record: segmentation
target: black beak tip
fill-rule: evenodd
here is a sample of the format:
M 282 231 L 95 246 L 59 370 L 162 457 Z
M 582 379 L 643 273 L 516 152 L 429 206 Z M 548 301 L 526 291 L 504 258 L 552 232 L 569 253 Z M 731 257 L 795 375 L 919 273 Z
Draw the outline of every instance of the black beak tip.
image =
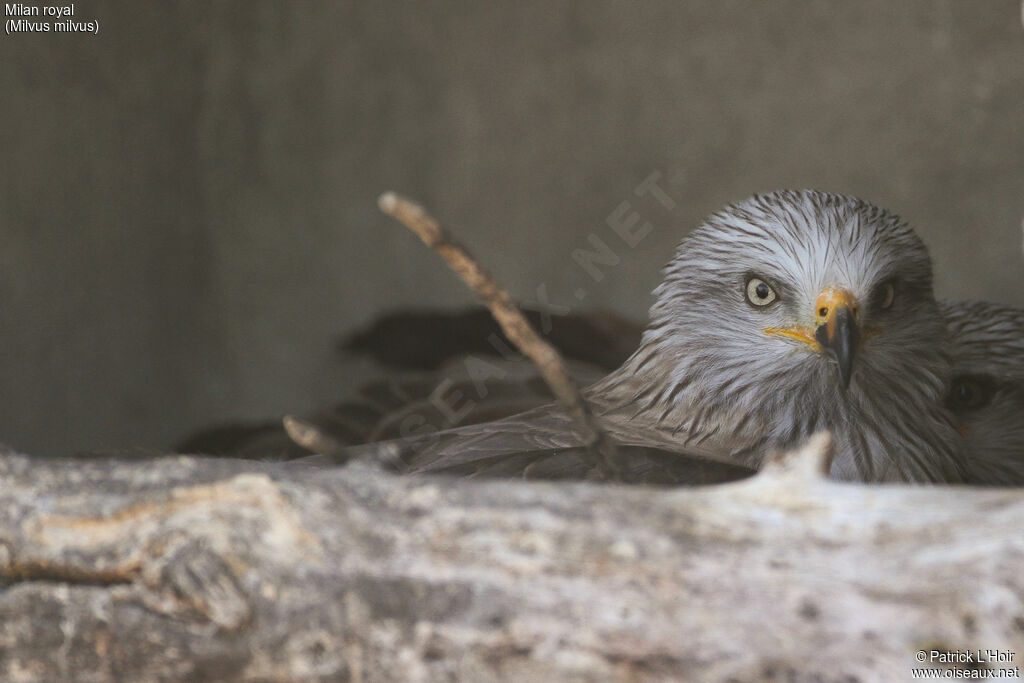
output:
M 837 313 L 837 318 L 834 333 L 830 338 L 827 324 L 819 325 L 815 331 L 815 338 L 821 346 L 836 362 L 843 390 L 848 388 L 852 378 L 854 360 L 860 341 L 860 334 L 859 329 L 845 309 L 840 309 Z
M 837 358 L 838 367 L 840 376 L 841 384 L 844 390 L 848 389 L 852 376 L 853 369 L 852 364 L 852 359 L 846 362 L 843 362 Z

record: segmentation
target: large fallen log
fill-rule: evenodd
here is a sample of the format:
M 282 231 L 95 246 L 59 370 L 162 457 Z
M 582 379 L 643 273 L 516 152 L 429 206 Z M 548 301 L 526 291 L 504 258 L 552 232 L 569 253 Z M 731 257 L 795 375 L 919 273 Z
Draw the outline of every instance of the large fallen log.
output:
M 28 680 L 591 680 L 908 680 L 919 653 L 1013 653 L 1014 660 L 960 665 L 1003 670 L 1017 666 L 1024 649 L 1024 491 L 839 484 L 821 478 L 824 445 L 820 441 L 746 481 L 704 488 L 659 490 L 619 485 L 464 481 L 390 476 L 360 464 L 328 471 L 244 461 L 173 457 L 143 461 L 56 462 L 9 454 L 0 458 L 0 680 Z

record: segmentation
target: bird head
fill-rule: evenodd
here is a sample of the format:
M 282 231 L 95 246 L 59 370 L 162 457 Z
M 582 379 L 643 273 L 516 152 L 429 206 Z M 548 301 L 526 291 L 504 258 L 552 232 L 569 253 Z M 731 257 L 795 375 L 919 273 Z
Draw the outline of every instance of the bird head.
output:
M 898 217 L 859 199 L 813 191 L 780 191 L 753 197 L 714 214 L 683 240 L 656 293 L 645 341 L 660 347 L 662 355 L 672 359 L 672 383 L 688 383 L 690 400 L 727 411 L 758 415 L 774 426 L 774 446 L 787 445 L 822 427 L 841 431 L 866 420 L 884 423 L 893 430 L 859 435 L 858 455 L 868 464 L 845 465 L 848 476 L 873 479 L 869 453 L 895 448 L 896 430 L 909 430 L 937 444 L 951 431 L 950 417 L 941 404 L 950 378 L 947 333 L 933 293 L 931 263 L 926 247 L 912 229 Z M 893 478 L 940 478 L 935 472 L 918 476 L 902 472 Z M 925 436 L 928 429 L 943 433 L 940 437 Z M 910 413 L 923 405 L 923 417 Z

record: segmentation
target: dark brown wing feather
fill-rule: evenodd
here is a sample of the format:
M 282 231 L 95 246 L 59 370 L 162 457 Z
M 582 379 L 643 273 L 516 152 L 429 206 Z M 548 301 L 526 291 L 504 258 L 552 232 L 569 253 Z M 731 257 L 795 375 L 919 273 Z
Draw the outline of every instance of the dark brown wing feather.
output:
M 394 471 L 415 474 L 438 474 L 461 477 L 566 480 L 586 480 L 594 464 L 571 420 L 555 406 L 547 405 L 494 422 L 466 426 L 431 434 L 352 447 L 335 456 L 315 456 L 305 461 L 311 464 L 337 462 L 358 458 L 378 463 Z M 665 486 L 710 484 L 740 479 L 752 474 L 753 470 L 691 454 L 675 453 L 652 445 L 622 444 L 618 447 L 625 482 Z

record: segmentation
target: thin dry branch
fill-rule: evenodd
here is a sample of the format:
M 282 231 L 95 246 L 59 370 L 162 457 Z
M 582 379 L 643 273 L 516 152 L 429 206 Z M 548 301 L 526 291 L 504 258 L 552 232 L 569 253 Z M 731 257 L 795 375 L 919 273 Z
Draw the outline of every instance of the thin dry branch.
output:
M 448 265 L 481 299 L 488 308 L 510 341 L 535 364 L 551 391 L 584 432 L 584 444 L 597 463 L 592 478 L 618 480 L 620 476 L 614 443 L 604 432 L 569 372 L 563 359 L 556 349 L 539 336 L 508 294 L 450 234 L 419 205 L 392 192 L 387 192 L 379 198 L 379 206 L 382 211 L 398 220 L 419 236 L 424 243 L 443 258 Z
M 285 432 L 292 441 L 301 447 L 316 453 L 331 453 L 339 451 L 343 446 L 335 439 L 309 422 L 291 415 L 285 415 L 282 421 Z

